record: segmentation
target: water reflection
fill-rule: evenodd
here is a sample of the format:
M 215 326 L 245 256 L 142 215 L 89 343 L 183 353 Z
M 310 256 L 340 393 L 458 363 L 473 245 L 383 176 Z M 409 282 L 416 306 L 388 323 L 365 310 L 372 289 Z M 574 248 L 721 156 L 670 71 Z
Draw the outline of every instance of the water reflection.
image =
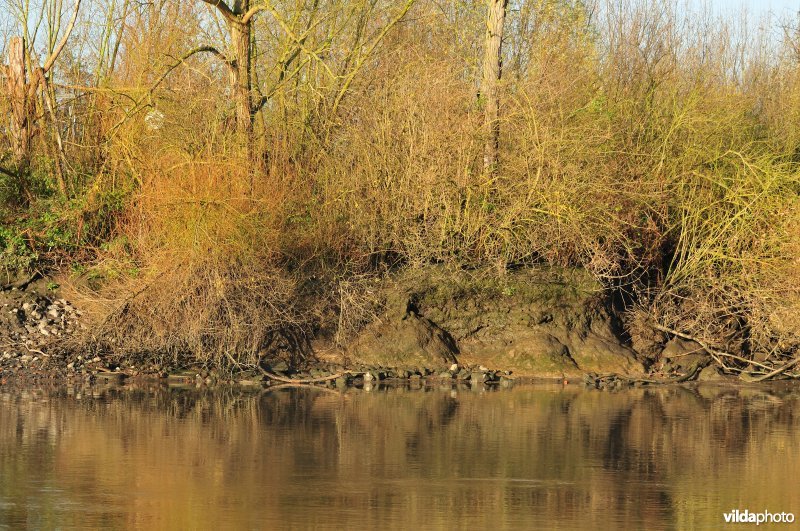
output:
M 800 465 L 800 435 L 796 416 L 800 391 L 790 388 L 663 388 L 604 393 L 552 386 L 481 392 L 445 389 L 315 390 L 292 388 L 268 391 L 131 388 L 0 391 L 0 528 L 231 529 L 379 527 L 402 528 L 504 527 L 519 528 L 683 528 L 723 526 L 722 513 L 735 508 L 800 514 L 800 493 L 796 488 Z

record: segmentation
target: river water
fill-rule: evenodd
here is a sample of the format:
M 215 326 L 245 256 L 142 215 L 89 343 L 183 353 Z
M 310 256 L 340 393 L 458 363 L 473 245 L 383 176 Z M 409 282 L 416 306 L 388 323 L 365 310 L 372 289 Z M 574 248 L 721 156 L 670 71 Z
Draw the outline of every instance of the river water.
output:
M 0 529 L 274 529 L 278 528 L 517 529 L 659 529 L 724 528 L 723 514 L 733 509 L 800 513 L 800 387 L 678 387 L 640 388 L 616 392 L 586 391 L 577 386 L 543 385 L 496 390 L 441 387 L 360 389 L 184 389 L 160 387 L 14 390 L 0 387 Z

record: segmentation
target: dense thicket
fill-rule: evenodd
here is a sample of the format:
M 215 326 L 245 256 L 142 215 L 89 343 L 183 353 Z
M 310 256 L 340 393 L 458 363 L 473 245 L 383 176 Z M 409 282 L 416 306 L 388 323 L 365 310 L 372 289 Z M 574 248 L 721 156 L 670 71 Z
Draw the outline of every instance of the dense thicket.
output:
M 251 360 L 284 323 L 306 323 L 310 316 L 358 299 L 359 279 L 384 267 L 414 267 L 435 262 L 460 267 L 495 267 L 500 275 L 509 265 L 551 263 L 586 267 L 631 304 L 630 332 L 641 340 L 658 327 L 683 331 L 717 348 L 773 365 L 793 355 L 798 344 L 800 249 L 798 168 L 800 147 L 800 36 L 794 20 L 736 21 L 665 0 L 513 0 L 508 3 L 503 48 L 498 161 L 489 169 L 485 164 L 485 96 L 480 93 L 487 1 L 298 0 L 232 3 L 238 15 L 255 7 L 250 38 L 252 132 L 241 124 L 241 47 L 231 18 L 203 1 L 83 0 L 74 33 L 34 99 L 31 159 L 20 166 L 9 126 L 0 135 L 3 261 L 8 268 L 31 266 L 36 259 L 69 264 L 98 291 L 93 296 L 124 336 L 147 348 L 168 348 Z M 63 34 L 72 6 L 60 0 L 33 3 L 6 0 L 5 36 L 26 34 L 31 66 L 47 56 Z M 301 293 L 320 288 L 330 294 L 330 306 L 303 306 Z M 9 90 L 0 99 L 4 119 L 12 115 Z

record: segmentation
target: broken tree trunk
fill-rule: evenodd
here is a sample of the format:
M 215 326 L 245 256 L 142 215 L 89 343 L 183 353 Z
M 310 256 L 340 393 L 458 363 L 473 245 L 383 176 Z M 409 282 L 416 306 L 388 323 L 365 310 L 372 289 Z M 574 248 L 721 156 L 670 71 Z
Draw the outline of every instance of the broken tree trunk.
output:
M 40 66 L 31 60 L 31 54 L 27 48 L 32 44 L 25 42 L 24 37 L 13 37 L 9 40 L 8 65 L 6 69 L 7 92 L 10 104 L 9 134 L 11 142 L 18 188 L 24 201 L 31 200 L 31 193 L 28 184 L 32 145 L 37 130 L 36 126 L 38 91 L 45 83 L 45 76 L 49 75 L 53 65 L 64 48 L 75 26 L 82 0 L 75 0 L 72 16 L 62 36 L 45 62 Z M 59 185 L 63 193 L 64 189 L 60 180 Z M 32 65 L 29 70 L 27 63 Z
M 10 116 L 9 131 L 14 164 L 18 173 L 22 174 L 26 171 L 30 158 L 30 151 L 33 134 L 33 118 L 35 99 L 35 91 L 30 90 L 29 78 L 25 63 L 25 43 L 23 37 L 12 37 L 9 42 L 8 63 L 6 79 L 10 108 Z

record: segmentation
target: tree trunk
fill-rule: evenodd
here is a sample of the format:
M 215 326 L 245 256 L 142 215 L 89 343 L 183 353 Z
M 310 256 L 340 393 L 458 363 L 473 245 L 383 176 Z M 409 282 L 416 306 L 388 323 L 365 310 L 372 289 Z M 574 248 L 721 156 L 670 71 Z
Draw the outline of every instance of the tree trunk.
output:
M 251 23 L 231 22 L 231 37 L 235 55 L 235 66 L 231 72 L 231 83 L 234 94 L 236 110 L 236 122 L 238 132 L 245 135 L 252 136 L 253 122 L 253 108 L 251 88 Z
M 233 91 L 235 102 L 237 131 L 245 143 L 249 177 L 249 192 L 252 196 L 254 190 L 256 165 L 254 143 L 254 107 L 252 93 L 252 19 L 245 22 L 233 20 L 229 22 L 232 48 L 235 55 L 233 68 L 231 70 L 231 87 Z M 250 0 L 238 0 L 233 3 L 232 11 L 235 15 L 242 16 L 250 9 Z
M 502 76 L 502 43 L 508 0 L 487 0 L 487 27 L 481 89 L 481 94 L 484 101 L 484 124 L 485 130 L 484 171 L 488 173 L 494 173 L 497 167 L 499 146 L 500 128 L 500 100 L 499 87 Z
M 28 82 L 25 64 L 25 45 L 23 37 L 14 37 L 9 40 L 7 87 L 11 108 L 9 130 L 12 146 L 14 161 L 17 171 L 21 174 L 25 172 L 30 158 L 31 136 L 30 103 L 28 95 Z

